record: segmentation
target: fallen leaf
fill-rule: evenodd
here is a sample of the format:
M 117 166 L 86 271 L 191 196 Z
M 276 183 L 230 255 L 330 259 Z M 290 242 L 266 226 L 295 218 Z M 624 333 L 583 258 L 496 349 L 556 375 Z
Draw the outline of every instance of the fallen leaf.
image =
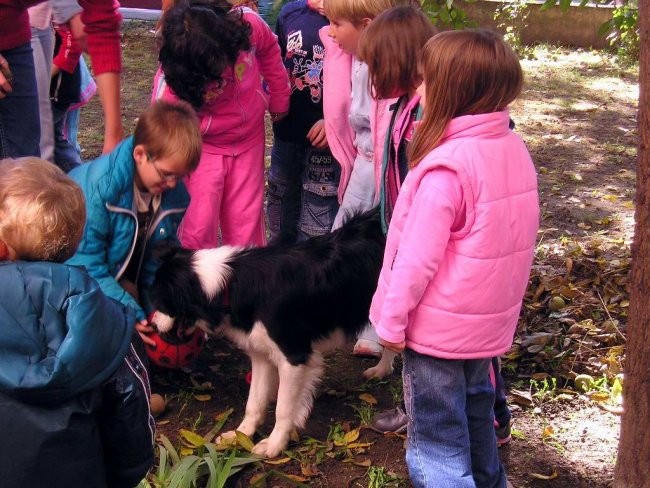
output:
M 533 406 L 533 401 L 532 396 L 530 392 L 513 389 L 511 391 L 513 402 L 523 406 Z
M 530 473 L 531 477 L 543 480 L 551 480 L 557 477 L 558 475 L 557 471 L 553 469 L 553 471 L 550 475 L 546 475 L 535 473 Z
M 236 436 L 237 444 L 244 449 L 249 452 L 253 452 L 252 451 L 254 444 L 250 438 L 245 434 L 239 431 L 235 431 Z
M 378 402 L 376 398 L 372 395 L 369 393 L 364 393 L 360 395 L 359 394 L 359 399 L 371 405 L 376 405 Z
M 353 460 L 352 463 L 353 464 L 357 466 L 364 467 L 370 467 L 371 465 L 371 460 L 369 459 L 365 459 L 361 460 Z
M 304 476 L 309 477 L 311 477 L 318 476 L 320 473 L 315 464 L 311 463 L 304 463 L 306 464 L 301 464 L 301 472 Z
M 308 481 L 308 478 L 292 474 L 284 474 L 282 475 L 292 480 L 299 482 L 304 482 Z
M 346 446 L 352 442 L 356 441 L 359 437 L 360 432 L 359 429 L 354 429 L 349 432 L 345 433 L 344 438 L 343 438 L 345 442 Z
M 206 443 L 205 439 L 200 435 L 194 432 L 184 429 L 180 429 L 181 440 L 189 447 L 196 448 L 202 446 Z
M 189 447 L 181 447 L 179 450 L 180 457 L 181 456 L 188 456 L 192 454 L 193 454 L 194 451 L 195 450 Z
M 265 458 L 264 463 L 274 465 L 278 465 L 285 464 L 293 460 L 289 457 L 283 457 L 285 458 L 275 459 L 266 459 Z
M 371 442 L 365 442 L 357 443 L 359 442 L 354 442 L 349 444 L 346 446 L 350 449 L 365 448 L 372 446 L 373 443 Z
M 543 429 L 542 436 L 542 438 L 544 439 L 555 436 L 554 435 L 554 430 L 552 426 L 548 425 Z
M 198 395 L 193 395 L 194 399 L 198 400 L 196 401 L 205 402 L 209 401 L 212 399 L 211 395 L 205 394 L 196 394 Z

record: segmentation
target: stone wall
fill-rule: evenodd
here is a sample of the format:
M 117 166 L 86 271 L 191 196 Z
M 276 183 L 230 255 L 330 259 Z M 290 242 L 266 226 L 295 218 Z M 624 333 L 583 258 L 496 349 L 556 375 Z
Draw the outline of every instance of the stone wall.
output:
M 603 5 L 579 7 L 570 7 L 568 11 L 564 12 L 557 6 L 541 11 L 541 3 L 529 3 L 530 12 L 527 19 L 527 26 L 522 31 L 522 41 L 526 44 L 533 44 L 538 42 L 588 48 L 589 47 L 600 48 L 609 46 L 604 36 L 599 36 L 598 31 L 601 25 L 610 19 L 612 14 L 612 7 Z M 454 3 L 467 13 L 468 18 L 478 23 L 480 27 L 492 28 L 496 29 L 496 22 L 492 18 L 500 0 L 480 0 L 472 3 L 462 0 L 458 0 Z

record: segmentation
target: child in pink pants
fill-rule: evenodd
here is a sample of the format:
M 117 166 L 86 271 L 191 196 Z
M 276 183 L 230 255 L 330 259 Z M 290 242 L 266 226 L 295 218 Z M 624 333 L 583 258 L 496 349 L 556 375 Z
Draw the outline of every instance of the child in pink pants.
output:
M 273 121 L 280 120 L 288 112 L 290 90 L 288 77 L 283 65 L 276 36 L 257 13 L 247 8 L 232 9 L 225 1 L 179 3 L 164 14 L 162 28 L 161 63 L 155 78 L 153 98 L 180 98 L 191 103 L 199 115 L 203 144 L 199 168 L 184 181 L 192 199 L 179 230 L 179 237 L 183 247 L 195 249 L 212 248 L 220 244 L 261 246 L 265 244 L 264 212 L 264 114 L 268 107 Z M 262 87 L 262 76 L 267 90 Z

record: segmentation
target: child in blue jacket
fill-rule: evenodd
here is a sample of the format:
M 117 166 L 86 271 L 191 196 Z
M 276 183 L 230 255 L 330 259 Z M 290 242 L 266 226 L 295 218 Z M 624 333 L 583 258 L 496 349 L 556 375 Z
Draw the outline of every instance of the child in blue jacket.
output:
M 165 239 L 177 240 L 177 230 L 189 202 L 189 196 L 181 179 L 197 167 L 201 152 L 201 137 L 195 112 L 190 105 L 184 102 L 157 101 L 142 113 L 138 120 L 133 136 L 126 139 L 111 152 L 89 163 L 74 168 L 68 175 L 82 188 L 86 201 L 87 222 L 78 249 L 66 263 L 84 266 L 108 296 L 134 308 L 137 320 L 136 328 L 144 342 L 155 345 L 146 335 L 153 331 L 146 318 L 152 310 L 147 297 L 147 290 L 153 282 L 157 265 L 152 254 L 155 243 Z
M 134 321 L 133 311 L 104 295 L 95 281 L 83 269 L 59 264 L 73 253 L 82 235 L 85 213 L 82 191 L 58 168 L 40 158 L 0 159 L 0 328 L 0 430 L 3 434 L 3 454 L 0 458 L 0 476 L 3 488 L 48 487 L 122 488 L 135 486 L 146 474 L 153 461 L 154 424 L 149 412 L 148 380 L 145 369 L 130 346 Z

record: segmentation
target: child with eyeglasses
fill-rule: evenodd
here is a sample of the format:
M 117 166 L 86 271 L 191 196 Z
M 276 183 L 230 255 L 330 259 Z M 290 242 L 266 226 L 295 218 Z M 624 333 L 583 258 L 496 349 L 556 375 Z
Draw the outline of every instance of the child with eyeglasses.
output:
M 122 142 L 110 153 L 73 169 L 68 175 L 82 187 L 86 200 L 87 221 L 82 239 L 76 252 L 66 263 L 84 266 L 90 275 L 96 279 L 105 294 L 136 309 L 136 329 L 145 343 L 155 345 L 147 335 L 153 331 L 146 318 L 151 309 L 146 291 L 153 281 L 157 266 L 152 255 L 153 248 L 158 241 L 169 239 L 177 241 L 177 229 L 189 203 L 189 196 L 181 179 L 196 168 L 200 158 L 202 145 L 197 116 L 192 107 L 184 102 L 158 101 L 151 105 L 139 118 L 133 135 Z

